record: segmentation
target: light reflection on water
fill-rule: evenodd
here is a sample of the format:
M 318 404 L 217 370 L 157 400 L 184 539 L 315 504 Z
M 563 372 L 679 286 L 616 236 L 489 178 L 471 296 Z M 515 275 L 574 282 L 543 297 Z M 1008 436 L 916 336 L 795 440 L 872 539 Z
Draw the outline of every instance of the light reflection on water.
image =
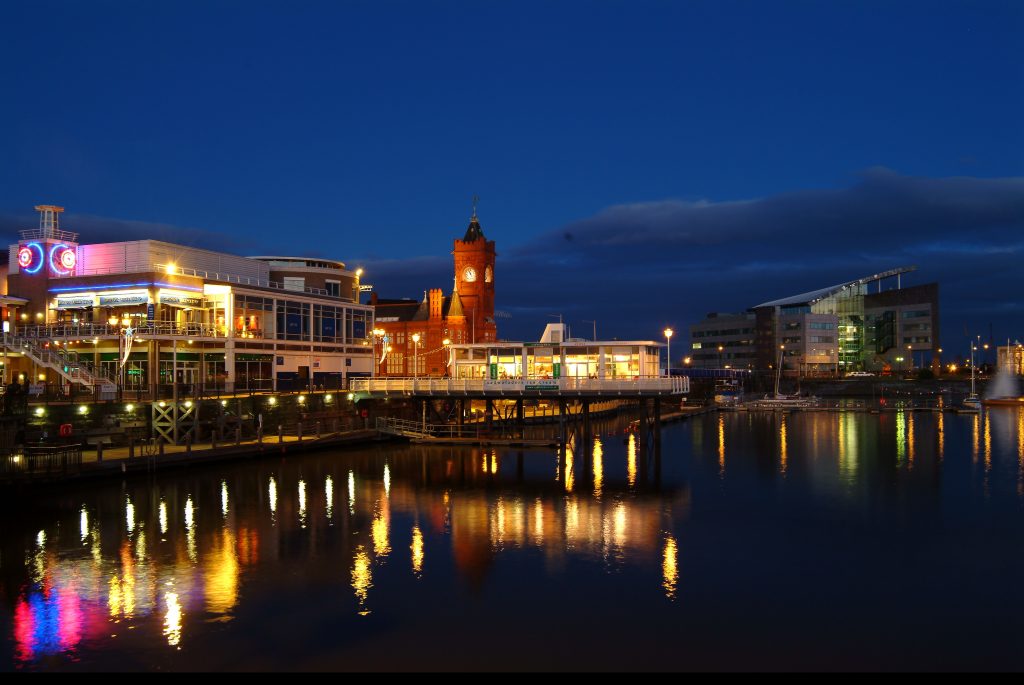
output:
M 771 491 L 779 506 L 800 508 L 781 517 L 794 536 L 811 511 L 849 512 L 850 521 L 878 520 L 871 542 L 891 529 L 906 533 L 907 519 L 931 522 L 938 505 L 961 507 L 959 521 L 984 521 L 994 506 L 1010 507 L 1019 516 L 1024 495 L 1024 411 L 957 416 L 899 410 L 875 415 L 859 413 L 721 414 L 666 428 L 663 454 L 657 457 L 631 433 L 607 433 L 592 441 L 576 440 L 565 453 L 395 446 L 280 461 L 268 460 L 201 473 L 94 486 L 69 499 L 66 494 L 27 516 L 6 543 L 2 564 L 11 657 L 15 665 L 65 667 L 78 663 L 114 663 L 124 645 L 158 637 L 159 647 L 186 660 L 217 638 L 212 625 L 231 632 L 233 645 L 259 633 L 254 622 L 275 619 L 245 611 L 248 602 L 306 601 L 301 610 L 324 621 L 412 620 L 421 602 L 459 613 L 482 592 L 493 600 L 522 583 L 517 602 L 549 619 L 574 608 L 558 604 L 574 592 L 641 617 L 685 610 L 697 622 L 714 615 L 700 598 L 717 587 L 719 602 L 730 596 L 717 579 L 757 573 L 780 589 L 793 582 L 785 564 L 761 547 L 756 564 L 746 552 L 764 545 L 762 522 L 773 510 L 760 496 Z M 816 538 L 788 554 L 845 556 L 850 541 Z M 680 583 L 680 540 L 686 544 L 686 583 Z M 951 560 L 945 557 L 928 566 L 938 575 Z M 197 665 L 187 660 L 166 662 L 171 668 Z M 835 585 L 823 584 L 815 591 L 828 594 Z

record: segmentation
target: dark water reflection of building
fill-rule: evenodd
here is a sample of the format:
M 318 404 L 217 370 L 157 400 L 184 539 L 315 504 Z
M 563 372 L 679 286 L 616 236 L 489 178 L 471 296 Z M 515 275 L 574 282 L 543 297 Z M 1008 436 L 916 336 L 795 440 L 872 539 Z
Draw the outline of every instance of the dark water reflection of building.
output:
M 640 477 L 635 439 L 630 437 L 623 478 L 606 476 L 600 438 L 582 455 L 575 449 L 560 458 L 554 451 L 534 452 L 418 447 L 392 447 L 358 453 L 277 462 L 266 460 L 224 470 L 219 476 L 203 470 L 182 478 L 169 476 L 48 497 L 17 533 L 5 535 L 3 554 L 3 595 L 11 613 L 15 661 L 28 663 L 120 641 L 131 643 L 135 634 L 158 632 L 166 646 L 178 649 L 189 630 L 210 622 L 230 622 L 236 617 L 246 584 L 270 589 L 300 568 L 306 583 L 347 584 L 356 614 L 372 612 L 375 596 L 391 589 L 374 576 L 384 563 L 398 564 L 418 578 L 435 558 L 451 558 L 458 577 L 472 588 L 484 582 L 496 557 L 512 550 L 538 550 L 553 569 L 564 565 L 567 556 L 578 556 L 612 566 L 636 562 L 661 565 L 663 593 L 674 598 L 678 573 L 676 543 L 671 533 L 673 516 L 686 515 L 686 490 L 645 488 Z

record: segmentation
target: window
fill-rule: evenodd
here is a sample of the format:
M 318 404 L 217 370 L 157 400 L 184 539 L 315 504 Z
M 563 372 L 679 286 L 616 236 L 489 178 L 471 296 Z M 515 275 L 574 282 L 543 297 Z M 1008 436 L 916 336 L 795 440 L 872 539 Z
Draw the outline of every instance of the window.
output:
M 277 339 L 284 340 L 309 340 L 310 328 L 309 306 L 303 303 L 283 300 L 278 300 L 277 305 Z
M 344 308 L 313 304 L 313 340 L 321 342 L 344 342 L 343 334 L 344 328 Z
M 341 291 L 341 285 L 340 281 L 332 280 L 326 280 L 325 284 L 325 288 L 329 296 L 334 297 L 340 297 Z

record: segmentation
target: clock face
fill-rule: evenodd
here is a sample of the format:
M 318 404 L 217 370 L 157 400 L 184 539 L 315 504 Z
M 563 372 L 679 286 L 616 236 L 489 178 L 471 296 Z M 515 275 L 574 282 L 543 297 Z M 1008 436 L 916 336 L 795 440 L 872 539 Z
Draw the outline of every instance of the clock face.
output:
M 463 280 L 467 282 L 475 282 L 477 278 L 477 274 L 475 270 L 472 266 L 467 266 L 463 272 Z
M 487 266 L 485 273 L 485 282 L 490 283 L 493 281 L 493 273 L 491 267 Z

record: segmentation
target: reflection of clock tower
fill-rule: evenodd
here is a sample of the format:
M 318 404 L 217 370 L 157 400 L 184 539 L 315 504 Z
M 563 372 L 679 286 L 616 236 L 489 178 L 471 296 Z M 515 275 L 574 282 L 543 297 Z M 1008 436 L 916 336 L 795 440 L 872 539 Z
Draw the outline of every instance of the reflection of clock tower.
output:
M 494 316 L 494 267 L 496 254 L 494 241 L 488 241 L 484 236 L 474 208 L 474 212 L 463 239 L 454 241 L 454 261 L 456 286 L 466 320 L 465 342 L 484 342 L 496 340 L 496 328 Z

